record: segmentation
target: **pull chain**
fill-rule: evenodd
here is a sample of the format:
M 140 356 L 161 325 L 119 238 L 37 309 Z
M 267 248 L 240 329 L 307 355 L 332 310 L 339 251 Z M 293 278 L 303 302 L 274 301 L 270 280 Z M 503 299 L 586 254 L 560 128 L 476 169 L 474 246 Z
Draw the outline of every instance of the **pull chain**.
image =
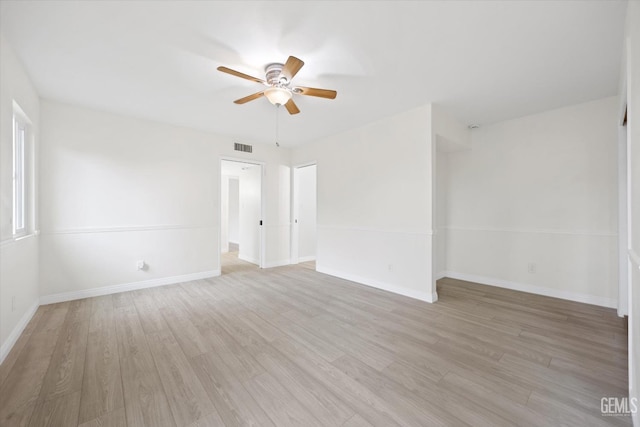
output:
M 279 112 L 280 104 L 277 104 L 276 107 L 276 135 L 275 142 L 277 147 L 281 146 L 280 145 L 278 139 L 279 141 Z

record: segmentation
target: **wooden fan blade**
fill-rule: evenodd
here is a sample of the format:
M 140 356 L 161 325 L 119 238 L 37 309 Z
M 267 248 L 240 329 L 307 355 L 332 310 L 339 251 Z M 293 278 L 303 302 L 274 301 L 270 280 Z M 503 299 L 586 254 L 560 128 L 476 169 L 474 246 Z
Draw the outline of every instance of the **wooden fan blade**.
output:
M 337 92 L 333 90 L 322 89 L 305 87 L 295 87 L 292 92 L 303 95 L 318 97 L 330 99 L 335 99 L 337 95 Z
M 216 69 L 219 71 L 236 76 L 241 78 L 260 83 L 267 85 L 267 82 L 261 79 L 254 77 L 248 75 L 232 69 L 222 66 L 221 66 Z
M 293 56 L 289 56 L 281 72 L 280 77 L 285 77 L 288 83 L 294 77 L 305 63 L 303 61 Z
M 300 113 L 300 111 L 299 109 L 293 100 L 294 99 L 290 99 L 285 105 L 286 108 L 290 115 L 291 114 L 292 115 Z
M 234 101 L 234 103 L 239 104 L 243 104 L 261 97 L 264 96 L 264 92 L 259 92 Z

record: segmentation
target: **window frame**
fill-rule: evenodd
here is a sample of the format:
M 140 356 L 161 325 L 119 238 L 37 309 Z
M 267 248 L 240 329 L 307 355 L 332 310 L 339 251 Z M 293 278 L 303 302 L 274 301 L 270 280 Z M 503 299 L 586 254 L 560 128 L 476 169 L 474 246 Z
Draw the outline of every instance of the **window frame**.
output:
M 13 139 L 12 143 L 13 147 L 12 159 L 13 167 L 13 181 L 12 185 L 13 189 L 12 218 L 12 234 L 14 239 L 23 237 L 29 234 L 29 204 L 29 153 L 30 121 L 18 106 L 14 104 L 13 125 Z

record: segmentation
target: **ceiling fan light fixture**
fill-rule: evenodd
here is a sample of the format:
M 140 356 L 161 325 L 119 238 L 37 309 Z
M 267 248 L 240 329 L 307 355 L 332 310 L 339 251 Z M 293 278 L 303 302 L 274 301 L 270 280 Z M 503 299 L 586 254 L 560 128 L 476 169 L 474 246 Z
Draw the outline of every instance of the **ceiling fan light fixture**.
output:
M 283 105 L 287 103 L 292 97 L 292 93 L 284 88 L 278 87 L 270 87 L 264 91 L 264 94 L 269 101 L 274 105 Z
M 287 111 L 291 116 L 301 112 L 293 99 L 293 94 L 330 99 L 336 99 L 337 92 L 333 90 L 322 89 L 299 86 L 291 86 L 291 80 L 304 65 L 303 61 L 290 55 L 285 63 L 270 63 L 265 68 L 265 79 L 257 78 L 223 66 L 216 68 L 220 71 L 231 75 L 262 84 L 268 88 L 248 96 L 232 101 L 236 104 L 243 104 L 264 97 L 268 99 L 270 103 L 277 106 L 284 105 Z

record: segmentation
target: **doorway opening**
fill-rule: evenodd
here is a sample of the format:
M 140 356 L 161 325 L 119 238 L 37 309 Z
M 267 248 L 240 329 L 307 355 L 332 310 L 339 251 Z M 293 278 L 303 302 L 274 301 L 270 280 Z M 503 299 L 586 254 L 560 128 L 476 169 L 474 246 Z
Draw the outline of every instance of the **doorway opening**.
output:
M 259 268 L 263 266 L 264 254 L 262 218 L 263 218 L 263 187 L 262 183 L 263 171 L 263 164 L 231 159 L 221 159 L 220 215 L 220 264 L 222 274 Z
M 292 264 L 296 264 L 300 263 L 304 266 L 315 270 L 317 246 L 317 167 L 315 163 L 296 166 L 293 170 L 293 213 L 292 236 Z

